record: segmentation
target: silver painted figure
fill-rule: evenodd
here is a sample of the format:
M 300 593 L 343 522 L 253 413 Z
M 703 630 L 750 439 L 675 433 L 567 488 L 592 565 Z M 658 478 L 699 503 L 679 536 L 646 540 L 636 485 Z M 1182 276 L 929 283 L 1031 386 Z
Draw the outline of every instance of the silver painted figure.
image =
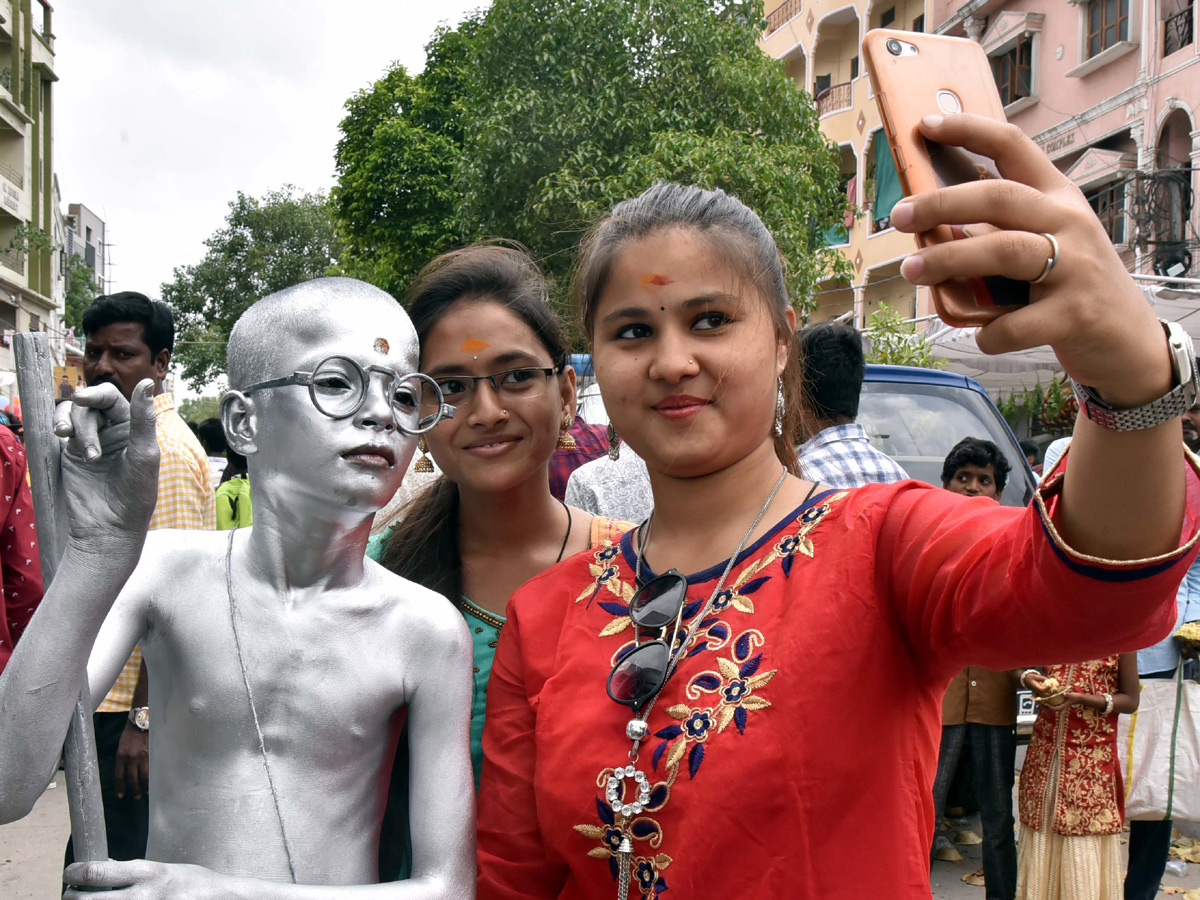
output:
M 150 382 L 141 384 L 128 404 L 111 385 L 78 391 L 56 418 L 56 432 L 68 438 L 61 463 L 70 537 L 53 585 L 0 680 L 0 823 L 25 816 L 53 774 L 85 664 L 93 698 L 102 698 L 135 644 L 141 644 L 151 675 L 151 822 L 148 861 L 85 863 L 69 867 L 64 880 L 75 886 L 131 888 L 114 896 L 146 898 L 396 898 L 471 898 L 474 894 L 474 808 L 468 740 L 471 644 L 463 619 L 446 600 L 363 559 L 373 514 L 393 495 L 408 465 L 425 410 L 413 409 L 418 346 L 410 321 L 392 297 L 353 279 L 320 279 L 269 296 L 252 306 L 233 329 L 228 348 L 230 389 L 221 407 L 230 446 L 247 457 L 254 496 L 254 526 L 234 532 L 145 531 L 155 500 L 157 461 Z M 413 876 L 409 881 L 349 889 L 377 881 L 377 847 L 391 755 L 405 715 L 409 723 Z

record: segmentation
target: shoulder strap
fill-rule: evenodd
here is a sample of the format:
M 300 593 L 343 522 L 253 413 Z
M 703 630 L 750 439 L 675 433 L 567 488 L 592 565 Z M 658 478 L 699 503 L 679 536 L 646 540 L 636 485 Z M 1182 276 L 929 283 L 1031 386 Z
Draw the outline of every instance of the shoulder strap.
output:
M 596 547 L 615 542 L 633 527 L 633 523 L 601 516 L 593 516 L 591 523 L 589 548 Z

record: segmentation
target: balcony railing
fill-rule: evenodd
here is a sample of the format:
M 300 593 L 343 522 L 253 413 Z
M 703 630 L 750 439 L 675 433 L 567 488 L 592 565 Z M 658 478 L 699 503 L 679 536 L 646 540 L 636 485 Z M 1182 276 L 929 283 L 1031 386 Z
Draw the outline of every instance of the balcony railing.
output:
M 24 266 L 25 254 L 19 250 L 11 249 L 6 250 L 0 250 L 0 263 L 19 274 L 24 274 Z
M 1186 9 L 1176 14 L 1164 22 L 1164 32 L 1163 55 L 1167 56 L 1184 47 L 1192 44 L 1194 39 L 1193 18 L 1193 12 L 1190 6 Z
M 819 93 L 816 98 L 816 103 L 819 116 L 832 112 L 848 108 L 852 105 L 852 99 L 851 82 L 844 82 L 830 87 Z
M 800 13 L 802 5 L 801 0 L 787 0 L 767 15 L 767 26 L 764 35 L 770 35 Z
M 6 161 L 0 160 L 0 174 L 20 189 L 24 188 L 23 172 Z

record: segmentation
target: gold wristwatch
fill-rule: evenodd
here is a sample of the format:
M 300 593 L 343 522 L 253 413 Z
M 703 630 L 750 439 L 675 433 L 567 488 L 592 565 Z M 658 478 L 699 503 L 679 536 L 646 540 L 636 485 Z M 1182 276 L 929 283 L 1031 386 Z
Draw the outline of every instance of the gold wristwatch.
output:
M 143 732 L 148 732 L 150 727 L 149 712 L 149 707 L 138 707 L 130 709 L 128 716 L 130 722 L 138 729 Z

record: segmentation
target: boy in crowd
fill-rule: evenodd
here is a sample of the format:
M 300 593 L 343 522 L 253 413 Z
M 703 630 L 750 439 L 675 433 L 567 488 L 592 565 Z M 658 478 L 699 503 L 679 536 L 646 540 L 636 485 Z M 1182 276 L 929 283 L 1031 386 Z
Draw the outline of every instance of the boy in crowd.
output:
M 979 803 L 983 837 L 983 873 L 987 900 L 1013 900 L 1016 889 L 1017 866 L 1012 799 L 1015 769 L 1017 701 L 1016 695 L 1019 672 L 992 670 L 970 666 L 952 680 L 943 698 L 943 725 L 937 772 L 934 785 L 935 823 L 940 828 L 947 795 L 964 750 L 968 748 L 973 765 L 975 794 Z M 1002 495 L 1011 467 L 1001 450 L 991 441 L 968 437 L 956 444 L 943 463 L 942 478 L 943 488 L 970 497 L 986 497 L 996 502 Z

